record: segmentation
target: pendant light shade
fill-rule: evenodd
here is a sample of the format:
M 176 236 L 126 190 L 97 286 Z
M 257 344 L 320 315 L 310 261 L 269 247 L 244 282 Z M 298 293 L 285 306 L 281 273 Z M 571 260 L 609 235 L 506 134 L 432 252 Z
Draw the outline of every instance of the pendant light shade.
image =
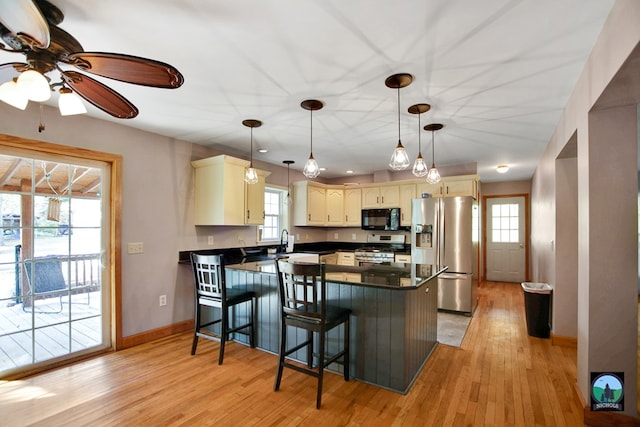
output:
M 27 105 L 29 100 L 25 94 L 19 89 L 17 84 L 15 80 L 11 80 L 0 85 L 0 100 L 12 106 L 21 110 L 25 109 Z
M 306 100 L 301 103 L 302 108 L 310 111 L 310 155 L 304 167 L 303 172 L 304 176 L 310 179 L 316 178 L 320 172 L 319 166 L 313 156 L 313 111 L 323 108 L 323 103 L 318 100 Z
M 252 161 L 253 149 L 253 128 L 259 127 L 263 124 L 260 120 L 248 119 L 242 122 L 243 124 L 251 129 L 251 142 L 250 163 L 249 168 L 246 169 L 245 174 L 245 182 L 248 184 L 255 184 L 258 182 L 258 178 L 257 171 L 253 167 Z
M 390 76 L 385 80 L 385 84 L 387 87 L 397 89 L 398 132 L 398 142 L 396 147 L 393 152 L 389 163 L 389 167 L 394 170 L 403 170 L 409 167 L 410 163 L 409 158 L 401 142 L 400 133 L 400 89 L 409 85 L 413 79 L 412 75 L 405 73 L 401 73 Z
M 420 116 L 421 114 L 430 110 L 430 104 L 416 104 L 408 107 L 408 112 L 412 114 L 416 114 L 418 117 L 418 155 L 414 163 L 412 171 L 413 175 L 417 177 L 422 177 L 428 174 L 428 167 L 422 156 L 421 151 L 421 132 L 422 130 L 420 122 Z
M 26 94 L 28 99 L 37 102 L 43 102 L 48 100 L 51 96 L 51 90 L 47 78 L 37 71 L 31 69 L 21 73 L 17 80 L 17 84 L 21 91 Z
M 435 165 L 435 144 L 434 135 L 435 131 L 442 129 L 444 125 L 435 123 L 424 126 L 424 130 L 431 131 L 432 135 L 432 166 L 429 170 L 426 179 L 427 183 L 434 184 L 440 182 L 441 178 L 440 174 Z
M 87 111 L 79 96 L 72 92 L 69 88 L 64 87 L 59 90 L 60 96 L 59 94 L 58 104 L 61 116 L 85 114 Z
M 290 194 L 290 174 L 289 176 L 290 170 L 290 165 L 296 163 L 292 160 L 284 160 L 282 163 L 287 165 L 287 194 L 285 199 L 284 200 L 284 204 L 288 206 L 292 204 L 292 198 Z

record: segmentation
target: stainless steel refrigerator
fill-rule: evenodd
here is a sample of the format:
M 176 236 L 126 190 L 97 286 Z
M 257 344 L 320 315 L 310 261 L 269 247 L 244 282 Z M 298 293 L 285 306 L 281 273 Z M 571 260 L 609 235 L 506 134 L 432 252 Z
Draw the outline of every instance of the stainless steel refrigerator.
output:
M 432 264 L 447 266 L 448 270 L 438 277 L 438 309 L 473 314 L 477 304 L 477 273 L 474 268 L 477 264 L 478 246 L 473 242 L 474 222 L 478 218 L 472 214 L 477 207 L 477 202 L 471 197 L 448 197 L 444 198 L 430 198 L 414 199 L 412 203 L 412 261 L 416 263 Z

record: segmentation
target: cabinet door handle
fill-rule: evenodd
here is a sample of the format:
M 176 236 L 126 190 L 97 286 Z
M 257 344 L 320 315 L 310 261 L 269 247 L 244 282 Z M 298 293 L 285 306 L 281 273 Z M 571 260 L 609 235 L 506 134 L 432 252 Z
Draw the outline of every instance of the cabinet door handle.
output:
M 377 204 L 381 202 L 380 201 L 379 198 L 380 200 L 379 196 L 377 196 L 376 201 Z
M 266 214 L 264 210 L 263 213 L 263 221 L 266 217 Z
M 308 221 L 311 221 L 311 214 L 308 214 Z
M 384 196 L 382 196 L 381 199 L 382 199 L 381 203 L 384 204 Z
M 327 215 L 327 221 L 330 222 L 330 215 Z
M 250 217 L 250 210 L 247 210 L 247 219 L 251 218 Z

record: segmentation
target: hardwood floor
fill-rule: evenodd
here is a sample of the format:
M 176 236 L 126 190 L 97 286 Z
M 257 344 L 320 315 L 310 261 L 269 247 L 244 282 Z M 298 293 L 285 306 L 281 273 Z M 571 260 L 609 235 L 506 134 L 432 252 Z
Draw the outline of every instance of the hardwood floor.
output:
M 277 363 L 277 356 L 234 343 L 227 344 L 224 366 L 216 363 L 218 343 L 202 340 L 196 356 L 190 356 L 191 334 L 180 334 L 20 380 L 0 383 L 0 424 L 7 426 L 38 425 L 107 425 L 185 426 L 202 425 L 277 425 L 456 426 L 476 425 L 555 426 L 582 426 L 583 410 L 574 391 L 576 380 L 576 349 L 551 345 L 551 340 L 529 337 L 526 330 L 522 290 L 520 285 L 490 282 L 481 285 L 479 305 L 460 348 L 439 344 L 408 394 L 403 395 L 353 380 L 346 383 L 339 375 L 327 374 L 325 378 L 322 410 L 315 410 L 315 379 L 289 370 L 285 370 L 280 391 L 272 391 Z

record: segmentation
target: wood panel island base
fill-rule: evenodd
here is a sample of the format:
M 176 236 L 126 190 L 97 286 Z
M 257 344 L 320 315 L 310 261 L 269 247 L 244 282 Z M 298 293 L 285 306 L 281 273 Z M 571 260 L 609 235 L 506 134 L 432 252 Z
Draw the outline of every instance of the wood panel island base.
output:
M 447 268 L 421 264 L 384 263 L 364 265 L 357 267 L 327 264 L 327 297 L 331 303 L 352 310 L 350 333 L 350 370 L 352 378 L 401 393 L 408 391 L 437 343 L 437 282 L 436 277 Z M 250 285 L 257 294 L 258 301 L 257 308 L 256 347 L 277 355 L 279 346 L 279 310 L 278 287 L 274 261 L 260 261 L 226 266 L 228 286 L 239 285 Z M 339 348 L 342 341 L 343 328 L 339 326 L 328 334 L 328 353 L 332 354 Z M 288 331 L 291 344 L 304 342 L 306 332 L 293 329 Z M 233 316 L 239 323 L 248 315 L 244 309 L 237 309 Z M 306 351 L 298 351 L 293 359 L 306 363 Z M 342 374 L 342 365 L 334 364 L 328 369 Z M 240 342 L 246 341 L 246 337 L 239 335 L 235 339 Z

